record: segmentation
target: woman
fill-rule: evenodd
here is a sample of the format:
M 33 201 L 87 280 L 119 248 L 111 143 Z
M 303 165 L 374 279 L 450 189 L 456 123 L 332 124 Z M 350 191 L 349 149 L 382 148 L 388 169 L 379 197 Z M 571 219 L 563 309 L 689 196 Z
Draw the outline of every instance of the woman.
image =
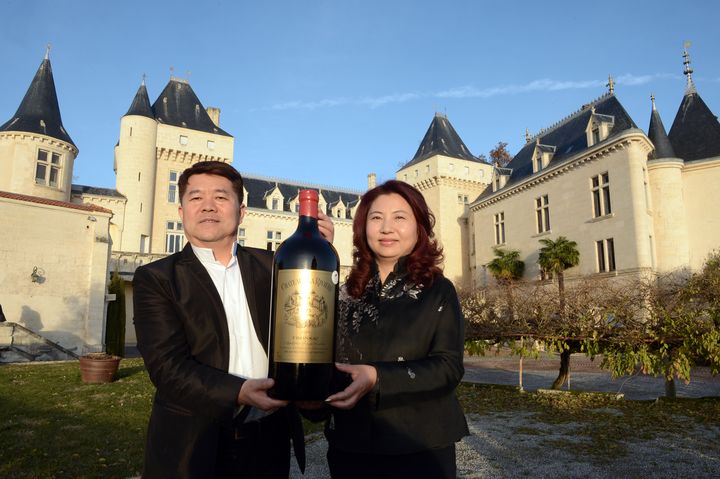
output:
M 338 369 L 353 379 L 348 387 L 325 400 L 333 408 L 325 430 L 329 444 L 328 461 L 332 478 L 392 478 L 413 477 L 456 478 L 455 443 L 468 433 L 465 417 L 454 392 L 463 375 L 463 319 L 455 290 L 451 282 L 443 277 L 440 267 L 442 252 L 433 237 L 434 218 L 421 194 L 407 183 L 391 180 L 367 192 L 360 203 L 353 225 L 354 264 L 341 294 L 338 330 Z

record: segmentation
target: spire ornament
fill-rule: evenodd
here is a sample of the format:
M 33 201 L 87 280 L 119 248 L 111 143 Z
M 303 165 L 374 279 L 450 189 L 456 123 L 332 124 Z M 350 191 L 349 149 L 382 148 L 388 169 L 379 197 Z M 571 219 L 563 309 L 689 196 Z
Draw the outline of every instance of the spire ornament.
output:
M 45 60 L 49 60 L 49 55 L 51 48 L 51 43 L 47 43 L 46 48 L 45 56 L 44 57 Z
M 608 77 L 608 82 L 606 85 L 608 88 L 609 94 L 614 94 L 614 90 L 615 82 L 612 76 L 610 74 Z
M 652 110 L 655 111 L 656 111 L 655 97 L 654 94 L 651 93 L 650 99 L 651 99 L 652 106 Z
M 685 41 L 683 46 L 684 48 L 683 56 L 684 60 L 683 62 L 684 66 L 684 73 L 687 78 L 687 82 L 685 94 L 687 95 L 696 93 L 695 85 L 692 79 L 692 74 L 694 70 L 690 67 L 690 58 L 688 50 L 692 42 L 688 41 Z
M 529 143 L 531 139 L 530 135 L 529 130 L 527 127 L 525 130 L 525 137 L 526 143 Z

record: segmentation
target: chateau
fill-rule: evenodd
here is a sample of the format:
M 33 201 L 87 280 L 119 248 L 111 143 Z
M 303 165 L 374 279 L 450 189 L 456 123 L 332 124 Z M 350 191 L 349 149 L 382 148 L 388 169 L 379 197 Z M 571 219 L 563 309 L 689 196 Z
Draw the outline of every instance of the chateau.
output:
M 498 247 L 520 251 L 527 279 L 543 279 L 536 263 L 541 239 L 564 236 L 578 243 L 581 261 L 567 276 L 594 274 L 610 276 L 660 273 L 680 268 L 697 269 L 712 250 L 720 246 L 720 211 L 707 205 L 720 204 L 720 123 L 697 92 L 687 51 L 685 57 L 686 88 L 669 133 L 652 101 L 651 120 L 647 132 L 639 128 L 616 97 L 611 77 L 606 93 L 533 137 L 526 133 L 526 143 L 507 165 L 493 165 L 471 153 L 446 116 L 436 113 L 414 156 L 397 171 L 396 177 L 420 189 L 436 217 L 436 233 L 445 253 L 445 274 L 459 287 L 482 287 L 492 281 L 485 267 Z M 220 108 L 204 107 L 187 80 L 172 77 L 152 104 L 144 80 L 121 119 L 115 151 L 115 189 L 72 184 L 73 163 L 80 152 L 62 123 L 50 62 L 47 53 L 16 113 L 0 127 L 0 215 L 5 229 L 0 239 L 0 256 L 5 266 L 0 272 L 0 301 L 8 321 L 0 330 L 0 361 L 51 358 L 52 345 L 72 355 L 103 348 L 105 316 L 108 301 L 107 284 L 114 270 L 126 280 L 127 344 L 135 344 L 132 322 L 132 279 L 136 267 L 182 249 L 185 240 L 177 212 L 179 201 L 177 183 L 181 171 L 197 161 L 212 160 L 234 163 L 234 138 L 220 127 Z M 237 233 L 240 244 L 273 250 L 296 229 L 298 190 L 309 187 L 320 191 L 320 208 L 333 218 L 343 273 L 352 262 L 352 220 L 363 192 L 244 174 L 247 214 Z M 368 187 L 374 186 L 375 175 L 368 175 Z

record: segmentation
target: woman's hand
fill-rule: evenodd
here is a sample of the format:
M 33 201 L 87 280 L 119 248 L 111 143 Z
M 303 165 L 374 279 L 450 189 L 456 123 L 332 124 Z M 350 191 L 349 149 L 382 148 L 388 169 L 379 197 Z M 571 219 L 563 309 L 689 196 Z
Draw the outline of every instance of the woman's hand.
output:
M 366 365 L 355 365 L 340 363 L 336 363 L 336 368 L 340 371 L 350 374 L 352 382 L 348 387 L 341 391 L 328 397 L 325 402 L 332 406 L 341 409 L 352 409 L 362 397 L 363 397 L 374 387 L 377 382 L 377 371 L 374 366 Z
M 318 227 L 322 236 L 329 242 L 332 243 L 334 239 L 334 225 L 331 219 L 326 214 L 321 211 L 318 211 Z

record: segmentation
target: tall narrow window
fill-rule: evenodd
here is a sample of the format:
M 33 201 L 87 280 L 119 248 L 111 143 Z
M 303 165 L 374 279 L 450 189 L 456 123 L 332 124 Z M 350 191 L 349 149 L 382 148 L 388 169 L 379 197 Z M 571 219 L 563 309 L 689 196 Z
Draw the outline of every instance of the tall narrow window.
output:
M 243 227 L 239 227 L 238 229 L 237 240 L 240 245 L 241 246 L 245 246 L 246 233 L 246 229 Z
M 609 174 L 607 172 L 594 176 L 591 179 L 591 187 L 593 202 L 593 212 L 595 218 L 611 214 L 612 213 L 609 184 Z
M 51 152 L 44 150 L 38 150 L 36 165 L 35 183 L 53 187 L 58 187 L 60 175 L 61 163 L 61 156 L 57 153 Z
M 170 171 L 169 175 L 168 196 L 168 203 L 175 203 L 179 202 L 177 180 L 178 182 L 178 173 L 174 171 Z
M 614 242 L 614 238 L 608 238 L 608 239 L 596 241 L 596 252 L 597 268 L 598 272 L 611 272 L 616 270 Z
M 279 202 L 277 198 L 272 198 L 271 205 L 271 209 L 274 210 L 278 210 L 279 208 Z
M 505 244 L 505 233 L 504 216 L 504 212 L 501 212 L 494 215 L 495 235 L 495 245 Z
M 549 199 L 548 194 L 540 197 L 536 198 L 535 203 L 536 210 L 537 230 L 538 233 L 542 233 L 550 231 Z
M 181 250 L 185 243 L 185 237 L 183 231 L 183 227 L 181 222 L 168 221 L 166 224 L 166 244 L 165 253 L 174 253 Z
M 267 231 L 267 238 L 266 249 L 269 251 L 275 251 L 280 244 L 282 239 L 280 231 Z
M 600 134 L 599 127 L 595 127 L 592 129 L 592 133 L 593 145 L 596 144 L 600 142 Z

